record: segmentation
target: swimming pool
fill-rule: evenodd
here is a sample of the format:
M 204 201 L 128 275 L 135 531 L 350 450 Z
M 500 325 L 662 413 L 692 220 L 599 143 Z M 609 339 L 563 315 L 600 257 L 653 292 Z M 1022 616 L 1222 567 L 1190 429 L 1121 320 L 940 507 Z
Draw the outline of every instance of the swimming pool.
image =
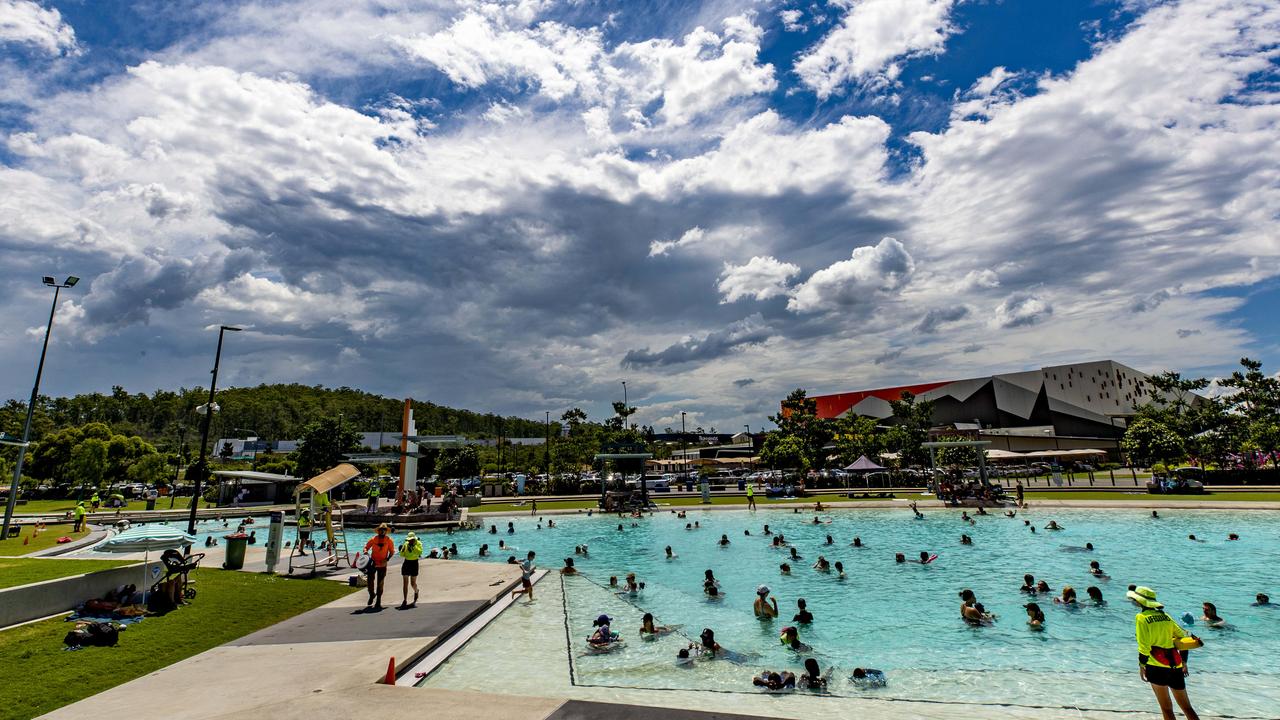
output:
M 1129 582 L 1154 586 L 1174 616 L 1192 611 L 1207 648 L 1192 653 L 1189 693 L 1201 713 L 1248 717 L 1276 717 L 1280 712 L 1280 608 L 1251 606 L 1256 592 L 1280 595 L 1280 573 L 1275 564 L 1280 512 L 1266 511 L 1166 510 L 1154 521 L 1149 510 L 1037 510 L 1012 520 L 1001 516 L 977 517 L 974 527 L 959 520 L 959 511 L 926 511 L 927 519 L 915 522 L 907 510 L 834 510 L 831 524 L 812 525 L 812 514 L 689 511 L 687 520 L 663 513 L 637 522 L 601 516 L 556 518 L 558 528 L 537 530 L 535 518 L 494 518 L 485 524 L 515 523 L 516 533 L 429 535 L 425 543 L 457 542 L 464 558 L 473 559 L 480 543 L 512 542 L 519 555 L 532 548 L 544 567 L 558 567 L 584 541 L 590 548 L 590 558 L 576 558 L 583 578 L 549 577 L 537 587 L 534 604 L 517 603 L 424 681 L 423 686 L 650 702 L 656 695 L 716 691 L 707 707 L 797 716 L 813 712 L 814 697 L 763 695 L 752 690 L 749 677 L 765 667 L 799 670 L 805 656 L 837 669 L 832 696 L 929 701 L 965 706 L 990 704 L 1151 711 L 1154 698 L 1137 677 L 1132 607 L 1123 597 Z M 1028 631 L 1020 586 L 1025 572 L 1047 580 L 1057 595 L 1064 585 L 1100 587 L 1108 604 L 1065 609 L 1043 596 L 1036 598 L 1048 617 L 1044 632 Z M 679 667 L 674 654 L 704 627 L 714 628 L 719 643 L 745 656 L 740 665 L 718 660 Z M 607 612 L 628 642 L 624 649 L 604 655 L 584 652 L 592 618 Z M 802 596 L 816 620 L 800 633 L 813 652 L 800 655 L 778 644 L 778 633 L 790 620 Z M 968 587 L 999 618 L 992 627 L 972 628 L 960 621 L 958 590 Z M 760 623 L 750 612 L 755 587 L 769 584 L 783 612 L 778 620 Z M 773 549 L 761 530 L 766 522 L 795 546 L 802 557 L 788 577 L 778 571 L 786 551 Z M 887 689 L 860 690 L 843 678 L 856 666 L 882 668 L 889 676 Z M 683 625 L 682 633 L 646 643 L 637 634 L 642 612 L 653 611 L 659 623 Z M 635 571 L 647 588 L 635 598 L 617 596 L 606 587 L 610 575 L 622 576 Z M 1201 601 L 1214 601 L 1231 629 L 1210 630 L 1199 621 Z M 708 603 L 701 591 L 702 571 L 713 568 L 727 597 Z M 846 580 L 810 569 L 819 554 L 845 565 Z M 922 549 L 940 555 L 931 565 L 894 563 L 895 551 L 914 558 Z M 1089 560 L 1098 560 L 1112 580 L 1100 581 L 1088 573 Z M 847 706 L 829 702 L 821 712 L 842 716 Z M 1067 529 L 1056 533 L 1041 529 L 1052 517 Z M 960 533 L 972 535 L 974 546 L 959 545 Z M 664 546 L 671 544 L 678 558 L 665 560 Z M 728 548 L 716 545 L 722 532 L 732 541 Z M 1094 552 L 1066 551 L 1093 542 Z M 1023 524 L 1024 517 L 1038 526 L 1035 535 Z M 848 547 L 856 534 L 867 547 Z M 1228 532 L 1240 533 L 1240 541 L 1226 542 Z M 696 519 L 702 529 L 683 529 Z

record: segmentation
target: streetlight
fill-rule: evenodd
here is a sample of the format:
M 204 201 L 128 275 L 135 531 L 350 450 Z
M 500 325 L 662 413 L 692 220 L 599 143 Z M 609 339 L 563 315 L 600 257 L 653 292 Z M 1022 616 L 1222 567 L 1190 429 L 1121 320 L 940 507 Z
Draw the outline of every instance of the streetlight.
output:
M 627 391 L 627 380 L 620 380 L 624 393 L 623 422 L 623 430 L 626 431 L 628 424 L 628 416 L 627 412 L 628 408 Z
M 546 437 L 545 458 L 545 462 L 547 478 L 547 485 L 550 486 L 551 477 L 550 468 L 550 443 L 551 445 L 549 411 L 546 411 L 546 423 L 545 427 Z
M 683 472 L 687 487 L 691 487 L 688 483 L 690 483 L 688 469 L 688 459 L 687 450 L 688 448 L 685 423 L 686 423 L 686 412 L 681 411 L 681 423 L 682 431 L 681 435 L 682 441 L 682 458 Z
M 211 423 L 213 414 L 218 409 L 214 401 L 224 335 L 225 331 L 239 332 L 242 328 L 224 325 L 219 327 L 219 334 L 213 369 L 208 402 L 205 406 L 204 416 L 201 431 L 201 440 L 197 470 L 193 486 L 193 495 L 190 507 L 188 527 L 188 534 L 195 534 L 196 519 L 201 490 L 201 485 L 204 475 L 208 472 L 206 454 Z
M 15 445 L 19 448 L 15 468 L 13 481 L 9 491 L 2 528 L 0 532 L 0 542 L 8 538 L 16 503 L 26 451 L 29 441 L 34 409 L 37 399 L 52 326 L 54 319 L 60 289 L 74 287 L 80 280 L 75 276 L 68 276 L 64 282 L 59 284 L 50 276 L 42 276 L 43 284 L 56 289 L 52 304 L 34 384 L 27 410 L 22 439 L 0 436 L 0 444 Z

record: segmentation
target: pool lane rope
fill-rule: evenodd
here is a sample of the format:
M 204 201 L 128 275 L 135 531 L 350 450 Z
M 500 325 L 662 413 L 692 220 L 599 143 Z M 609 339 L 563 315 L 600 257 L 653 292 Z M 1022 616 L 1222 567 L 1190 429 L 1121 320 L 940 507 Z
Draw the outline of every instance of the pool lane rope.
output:
M 891 703 L 918 703 L 934 705 L 1012 708 L 1044 710 L 1064 710 L 1122 715 L 1153 715 L 1152 711 L 1085 707 L 1069 705 L 1045 705 L 1026 703 L 986 701 L 940 700 L 931 699 L 842 694 L 831 692 L 804 692 L 799 690 L 795 692 L 815 698 L 850 699 Z M 649 691 L 715 693 L 728 695 L 760 697 L 761 691 L 732 690 L 707 688 L 692 689 L 633 685 L 589 683 L 578 679 L 574 663 L 572 635 L 570 626 L 569 609 L 565 576 L 561 573 L 562 609 L 565 632 L 567 661 L 570 685 L 574 687 L 609 689 L 632 689 Z M 1214 714 L 1205 713 L 1204 717 L 1219 718 L 1223 720 L 1276 720 L 1270 716 Z M 589 578 L 580 572 L 576 576 L 616 595 L 616 590 Z M 645 608 L 618 594 L 617 598 L 643 612 Z M 999 670 L 979 670 L 983 672 L 1004 672 L 1010 670 L 1025 672 L 1036 672 L 1021 668 L 1008 668 Z M 676 629 L 676 634 L 691 640 L 688 636 Z

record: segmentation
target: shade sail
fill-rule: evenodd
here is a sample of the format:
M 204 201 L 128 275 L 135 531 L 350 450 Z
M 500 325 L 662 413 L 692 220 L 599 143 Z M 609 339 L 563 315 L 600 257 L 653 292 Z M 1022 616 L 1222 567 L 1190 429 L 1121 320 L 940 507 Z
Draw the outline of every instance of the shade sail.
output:
M 1004 450 L 994 449 L 985 450 L 987 459 L 999 460 L 997 459 L 1016 459 L 1025 457 L 1025 454 L 1021 453 Z
M 152 523 L 136 526 L 104 540 L 93 547 L 93 551 L 117 553 L 145 552 L 171 549 L 193 544 L 196 538 L 176 527 Z
M 303 488 L 309 488 L 317 493 L 326 493 L 339 486 L 359 476 L 360 472 L 351 464 L 343 463 L 322 473 L 299 485 L 295 493 L 301 492 Z
M 887 469 L 872 461 L 864 454 L 852 463 L 843 469 L 853 471 L 877 471 Z

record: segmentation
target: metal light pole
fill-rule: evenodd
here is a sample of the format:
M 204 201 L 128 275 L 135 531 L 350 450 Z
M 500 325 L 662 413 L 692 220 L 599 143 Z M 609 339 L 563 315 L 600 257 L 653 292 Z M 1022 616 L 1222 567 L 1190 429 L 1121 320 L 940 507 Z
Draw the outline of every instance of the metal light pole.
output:
M 12 483 L 9 491 L 2 528 L 0 532 L 0 541 L 8 539 L 21 479 L 21 474 L 29 441 L 34 409 L 37 399 L 52 326 L 56 310 L 58 298 L 61 289 L 74 287 L 80 279 L 75 276 L 70 276 L 60 285 L 51 276 L 43 276 L 43 284 L 56 289 L 52 304 L 34 384 L 28 405 L 23 434 L 20 441 L 5 441 L 4 444 L 17 445 L 19 449 Z
M 628 418 L 630 416 L 625 413 L 629 410 L 627 397 L 627 380 L 620 380 L 624 392 L 623 425 L 623 429 L 624 431 L 628 429 Z
M 201 442 L 199 452 L 199 458 L 196 465 L 197 471 L 193 486 L 193 495 L 190 507 L 188 530 L 188 534 L 195 534 L 196 519 L 200 496 L 203 477 L 208 470 L 207 465 L 207 447 L 214 406 L 214 401 L 224 335 L 226 331 L 239 332 L 242 328 L 229 326 L 220 326 L 214 366 L 211 372 L 212 376 L 208 402 L 205 407 L 205 411 L 201 431 Z
M 185 448 L 185 435 L 187 429 L 185 425 L 179 424 L 179 435 L 175 460 L 175 471 L 173 483 L 169 493 L 171 498 L 170 509 L 173 509 L 174 503 L 176 499 L 176 494 L 179 477 L 182 465 L 182 458 Z
M 688 458 L 687 451 L 688 447 L 686 434 L 686 412 L 681 411 L 682 445 L 682 458 L 683 472 L 686 483 L 690 483 L 688 471 Z
M 550 469 L 550 443 L 551 445 L 550 428 L 549 411 L 546 411 L 546 423 L 545 428 L 546 436 L 545 459 L 545 463 L 547 478 L 547 484 L 550 485 L 551 476 Z

